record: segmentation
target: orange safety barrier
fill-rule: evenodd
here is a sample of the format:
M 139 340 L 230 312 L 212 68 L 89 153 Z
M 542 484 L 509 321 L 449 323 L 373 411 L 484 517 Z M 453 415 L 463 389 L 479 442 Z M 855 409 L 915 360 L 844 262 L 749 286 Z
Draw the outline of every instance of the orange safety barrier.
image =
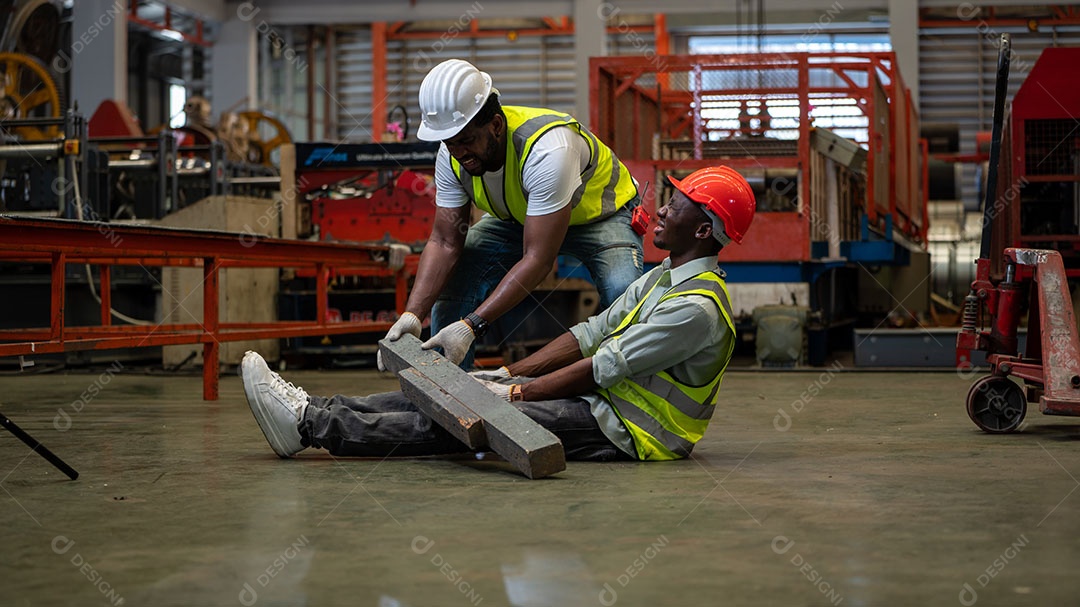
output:
M 203 380 L 205 400 L 218 400 L 219 342 L 379 331 L 388 331 L 392 322 L 329 322 L 327 311 L 328 282 L 333 273 L 395 279 L 396 309 L 402 313 L 407 299 L 407 276 L 415 272 L 416 256 L 410 256 L 405 267 L 395 270 L 388 267 L 389 246 L 297 241 L 226 232 L 53 219 L 30 218 L 0 215 L 0 261 L 51 264 L 50 327 L 0 330 L 0 357 L 76 351 L 202 343 L 204 360 Z M 203 323 L 113 326 L 111 317 L 110 280 L 113 265 L 191 266 L 203 268 Z M 293 268 L 312 271 L 317 278 L 316 299 L 317 319 L 311 321 L 219 322 L 219 269 L 224 268 L 268 268 Z M 65 326 L 65 271 L 67 263 L 91 264 L 100 267 L 101 325 L 90 326 Z

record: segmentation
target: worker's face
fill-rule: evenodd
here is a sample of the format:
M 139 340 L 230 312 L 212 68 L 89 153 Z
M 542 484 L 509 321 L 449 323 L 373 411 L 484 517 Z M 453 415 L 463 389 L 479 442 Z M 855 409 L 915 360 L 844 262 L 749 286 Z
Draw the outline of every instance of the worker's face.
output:
M 658 222 L 654 230 L 654 243 L 656 247 L 665 250 L 676 248 L 692 246 L 696 239 L 712 238 L 712 228 L 711 221 L 698 204 L 692 201 L 680 191 L 676 190 L 674 194 L 668 202 L 657 211 Z
M 487 172 L 500 170 L 505 162 L 505 150 L 501 141 L 501 136 L 504 131 L 505 121 L 502 115 L 497 114 L 487 125 L 477 126 L 470 123 L 463 130 L 453 137 L 442 142 L 447 146 L 449 152 L 471 176 L 480 176 Z

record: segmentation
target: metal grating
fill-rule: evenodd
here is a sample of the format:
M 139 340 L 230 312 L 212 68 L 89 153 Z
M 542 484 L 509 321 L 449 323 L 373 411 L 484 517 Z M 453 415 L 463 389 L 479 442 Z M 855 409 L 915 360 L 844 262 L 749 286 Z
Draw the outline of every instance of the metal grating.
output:
M 1073 173 L 1074 160 L 1079 152 L 1080 138 L 1076 121 L 1072 119 L 1031 119 L 1024 121 L 1025 143 L 1025 174 L 1030 175 L 1068 175 Z
M 338 30 L 335 38 L 336 62 L 334 105 L 337 109 L 335 124 L 338 139 L 344 141 L 367 142 L 372 140 L 371 130 L 372 86 L 372 43 L 370 30 L 367 26 Z

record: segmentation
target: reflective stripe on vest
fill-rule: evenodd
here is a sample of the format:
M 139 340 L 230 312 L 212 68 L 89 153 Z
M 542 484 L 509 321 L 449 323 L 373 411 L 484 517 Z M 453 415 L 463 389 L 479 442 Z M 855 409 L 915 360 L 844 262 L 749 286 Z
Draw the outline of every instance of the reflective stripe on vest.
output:
M 708 298 L 716 304 L 725 323 L 733 336 L 723 354 L 723 364 L 715 376 L 703 385 L 695 386 L 680 382 L 665 370 L 650 376 L 625 379 L 607 390 L 599 390 L 625 424 L 634 441 L 638 457 L 642 460 L 667 460 L 687 457 L 696 443 L 703 435 L 713 414 L 720 384 L 734 348 L 734 326 L 729 298 L 722 277 L 711 270 L 672 287 L 659 299 L 658 304 L 674 297 L 697 295 Z M 659 282 L 662 271 L 657 273 L 646 282 L 644 295 L 631 313 L 626 316 L 609 338 L 618 339 L 627 328 L 638 322 L 642 306 Z
M 523 187 L 522 174 L 525 163 L 537 140 L 553 128 L 568 127 L 587 141 L 590 151 L 590 158 L 585 171 L 581 173 L 581 184 L 573 193 L 570 200 L 572 210 L 570 225 L 587 224 L 610 216 L 636 196 L 637 192 L 628 170 L 615 156 L 611 150 L 571 116 L 550 110 L 512 106 L 502 106 L 507 119 L 508 137 L 502 196 L 491 196 L 482 177 L 474 177 L 465 172 L 458 161 L 451 156 L 451 167 L 469 198 L 481 209 L 499 218 L 524 224 L 528 202 Z

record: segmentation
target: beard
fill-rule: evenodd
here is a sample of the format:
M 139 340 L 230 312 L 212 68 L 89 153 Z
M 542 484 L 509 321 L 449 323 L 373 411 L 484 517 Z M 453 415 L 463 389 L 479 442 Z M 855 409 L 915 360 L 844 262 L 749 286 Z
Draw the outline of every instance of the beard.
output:
M 505 156 L 501 154 L 499 139 L 496 137 L 491 137 L 484 151 L 483 156 L 479 158 L 480 162 L 480 174 L 497 171 L 501 169 L 505 163 Z

